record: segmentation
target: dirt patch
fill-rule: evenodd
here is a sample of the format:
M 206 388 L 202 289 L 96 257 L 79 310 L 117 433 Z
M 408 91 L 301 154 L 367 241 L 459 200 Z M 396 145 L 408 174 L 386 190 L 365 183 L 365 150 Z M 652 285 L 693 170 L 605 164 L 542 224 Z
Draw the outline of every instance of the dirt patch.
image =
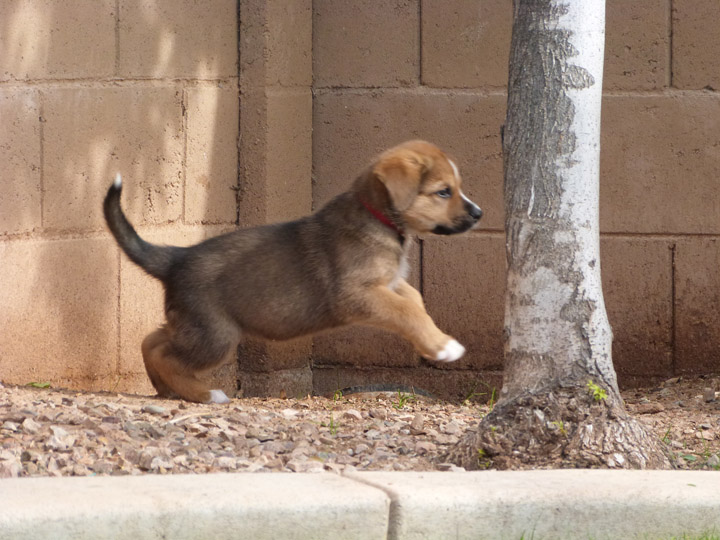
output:
M 454 465 L 437 462 L 489 409 L 489 405 L 476 403 L 450 404 L 407 393 L 362 394 L 330 398 L 310 397 L 300 400 L 260 399 L 236 399 L 229 405 L 200 405 L 148 397 L 0 385 L 0 477 L 25 476 L 62 476 L 277 471 L 410 470 L 459 470 Z M 671 447 L 675 467 L 697 469 L 720 469 L 720 377 L 672 379 L 659 386 L 623 392 L 629 411 Z

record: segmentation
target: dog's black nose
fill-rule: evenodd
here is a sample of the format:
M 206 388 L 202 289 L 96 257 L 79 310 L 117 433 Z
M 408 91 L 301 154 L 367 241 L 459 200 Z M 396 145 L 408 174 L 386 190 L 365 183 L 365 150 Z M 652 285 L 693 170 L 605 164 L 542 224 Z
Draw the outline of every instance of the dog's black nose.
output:
M 482 217 L 483 213 L 482 211 L 477 205 L 473 204 L 468 204 L 467 207 L 467 211 L 470 216 L 475 220 L 477 221 Z

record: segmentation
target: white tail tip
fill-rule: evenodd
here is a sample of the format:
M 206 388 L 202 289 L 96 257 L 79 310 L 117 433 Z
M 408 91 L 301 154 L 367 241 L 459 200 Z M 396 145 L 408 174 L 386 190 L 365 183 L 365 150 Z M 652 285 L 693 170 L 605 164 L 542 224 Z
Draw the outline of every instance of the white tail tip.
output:
M 122 181 L 121 174 L 119 173 L 117 173 L 113 184 L 116 189 L 120 189 L 122 186 Z

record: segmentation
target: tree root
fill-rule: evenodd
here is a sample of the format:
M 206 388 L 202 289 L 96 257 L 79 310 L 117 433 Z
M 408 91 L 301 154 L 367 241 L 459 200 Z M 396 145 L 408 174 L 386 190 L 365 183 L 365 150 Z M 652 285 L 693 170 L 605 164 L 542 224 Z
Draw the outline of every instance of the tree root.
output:
M 639 422 L 628 414 L 621 402 L 615 402 L 610 396 L 599 400 L 583 386 L 566 388 L 556 388 L 537 395 L 528 394 L 507 402 L 499 403 L 479 424 L 476 430 L 470 431 L 443 460 L 454 463 L 469 470 L 485 469 L 584 468 L 672 469 L 666 446 Z

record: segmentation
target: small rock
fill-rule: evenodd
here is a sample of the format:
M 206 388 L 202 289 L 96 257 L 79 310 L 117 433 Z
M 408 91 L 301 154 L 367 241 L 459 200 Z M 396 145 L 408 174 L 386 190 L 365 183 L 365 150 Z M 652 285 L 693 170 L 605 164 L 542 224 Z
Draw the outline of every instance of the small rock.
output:
M 151 461 L 149 469 L 152 470 L 157 470 L 161 468 L 167 470 L 173 469 L 174 465 L 173 461 L 170 458 L 162 456 L 156 456 Z
M 672 385 L 676 384 L 680 381 L 680 377 L 674 377 L 669 379 L 664 382 L 664 385 Z
M 345 418 L 360 421 L 362 420 L 362 416 L 360 412 L 354 409 L 349 409 L 343 412 L 343 418 Z
M 286 420 L 290 420 L 295 418 L 299 413 L 299 411 L 294 409 L 289 409 L 289 408 L 281 411 L 280 413 Z
M 227 456 L 218 457 L 214 462 L 212 466 L 222 469 L 230 469 L 234 470 L 237 469 L 237 462 L 235 458 Z
M 156 415 L 166 415 L 167 411 L 164 407 L 153 404 L 143 406 L 142 410 L 143 412 Z
M 31 418 L 27 418 L 22 422 L 22 427 L 25 432 L 31 434 L 35 434 L 41 429 L 42 425 L 35 421 Z
M 427 441 L 418 441 L 415 446 L 415 451 L 420 455 L 432 453 L 436 452 L 437 447 L 434 443 Z
M 434 439 L 437 444 L 449 445 L 458 443 L 460 439 L 458 436 L 452 435 L 438 434 Z
M 656 403 L 650 402 L 646 403 L 640 404 L 636 406 L 635 411 L 638 414 L 654 414 L 659 413 L 665 411 L 665 407 L 660 403 Z
M 709 403 L 715 401 L 715 390 L 711 388 L 704 388 L 702 398 L 704 402 Z
M 28 461 L 37 462 L 42 459 L 42 454 L 34 450 L 28 450 L 24 450 L 21 454 L 20 458 L 21 462 L 30 462 Z
M 109 474 L 113 472 L 114 466 L 112 462 L 104 460 L 97 460 L 91 467 L 93 471 L 98 474 Z
M 466 470 L 465 468 L 454 465 L 456 464 L 450 463 L 442 463 L 437 465 L 437 470 L 441 471 L 456 472 L 465 472 Z
M 305 461 L 291 460 L 286 464 L 286 468 L 294 472 L 302 473 L 313 472 L 324 472 L 324 464 L 321 462 L 313 460 Z
M 715 438 L 715 434 L 713 431 L 709 430 L 705 430 L 703 431 L 699 431 L 695 433 L 695 437 L 699 439 L 708 441 L 716 439 Z
M 368 413 L 370 417 L 378 419 L 383 420 L 387 419 L 388 414 L 386 409 L 376 408 L 371 408 L 368 412 Z
M 48 438 L 45 442 L 45 446 L 49 449 L 59 451 L 63 451 L 67 450 L 74 445 L 76 438 L 72 435 L 68 434 L 66 431 L 61 428 L 57 428 L 59 433 L 65 433 L 65 435 L 54 434 Z M 51 429 L 55 428 L 55 426 L 51 426 Z
M 265 442 L 270 441 L 274 439 L 273 435 L 269 433 L 261 431 L 257 426 L 249 426 L 245 435 L 247 439 L 254 438 L 261 442 Z
M 456 422 L 452 421 L 440 427 L 442 432 L 448 435 L 453 435 L 458 436 L 463 432 L 459 426 Z M 543 413 L 537 409 L 535 411 Z M 544 419 L 544 414 L 542 418 Z
M 16 460 L 0 460 L 0 478 L 13 478 L 18 477 L 22 470 L 22 466 L 20 462 Z
M 72 466 L 72 474 L 75 476 L 87 476 L 91 474 L 91 472 L 88 468 L 83 465 L 80 464 L 76 464 Z
M 360 443 L 353 448 L 353 455 L 356 455 L 361 454 L 367 452 L 370 448 L 367 444 L 361 443 Z
M 720 464 L 720 457 L 716 454 L 714 454 L 709 457 L 707 461 L 707 465 L 711 467 L 718 467 Z
M 420 413 L 414 414 L 414 416 L 410 425 L 413 431 L 417 433 L 422 433 L 424 427 L 425 421 L 425 417 Z
M 5 421 L 2 425 L 0 429 L 15 432 L 19 431 L 19 428 L 18 424 L 10 421 Z

